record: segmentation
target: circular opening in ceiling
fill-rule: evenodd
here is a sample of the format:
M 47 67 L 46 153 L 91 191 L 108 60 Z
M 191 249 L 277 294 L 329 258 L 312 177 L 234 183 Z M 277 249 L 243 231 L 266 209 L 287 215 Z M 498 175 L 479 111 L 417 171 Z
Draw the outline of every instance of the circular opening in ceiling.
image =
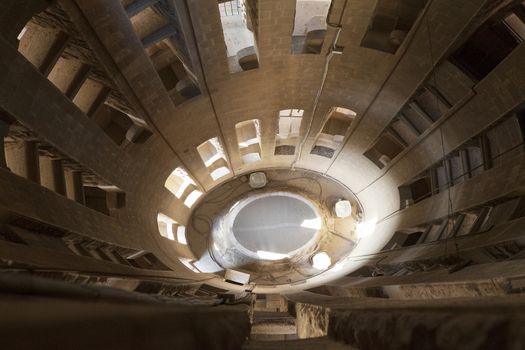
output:
M 321 227 L 322 221 L 313 204 L 301 196 L 279 192 L 255 197 L 245 203 L 239 202 L 242 206 L 235 217 L 232 229 L 235 239 L 245 248 L 255 253 L 263 259 L 275 260 L 286 257 L 290 253 L 302 247 L 312 239 Z

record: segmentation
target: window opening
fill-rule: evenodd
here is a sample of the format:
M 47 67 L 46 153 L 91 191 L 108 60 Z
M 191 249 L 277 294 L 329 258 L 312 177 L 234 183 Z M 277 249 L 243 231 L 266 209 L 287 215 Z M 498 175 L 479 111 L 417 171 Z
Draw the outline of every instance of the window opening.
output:
M 253 119 L 247 121 L 241 122 L 236 124 L 236 134 L 238 142 L 238 146 L 243 164 L 247 164 L 255 162 L 261 160 L 261 136 L 260 123 L 258 119 Z
M 381 51 L 388 53 L 395 54 L 406 38 L 417 18 L 427 2 L 426 0 L 379 0 L 376 7 L 368 28 L 360 46 Z
M 210 171 L 210 175 L 214 181 L 230 173 L 230 171 L 225 153 L 222 145 L 217 136 L 206 141 L 197 147 L 197 150 L 204 164 L 208 169 Z
M 177 221 L 162 213 L 159 213 L 157 217 L 159 232 L 162 236 L 168 239 L 172 240 L 176 240 L 179 244 L 187 245 L 186 237 L 185 232 L 185 226 L 179 224 Z
M 283 153 L 278 153 L 284 151 L 284 155 L 291 155 L 295 154 L 295 147 L 298 141 L 302 119 L 305 110 L 297 109 L 288 109 L 286 110 L 281 110 L 279 114 L 278 125 L 278 131 L 276 137 L 275 155 L 283 155 Z
M 331 0 L 297 0 L 296 4 L 294 26 L 294 30 L 292 36 L 292 47 L 291 49 L 293 54 L 318 54 L 321 52 L 327 28 L 327 17 L 331 4 Z
M 258 12 L 251 11 L 254 6 L 253 1 L 238 0 L 219 2 L 219 9 L 225 44 L 226 44 L 229 68 L 231 73 L 235 73 L 258 68 L 258 56 L 255 33 L 257 29 L 254 19 Z
M 333 107 L 330 112 L 328 119 L 324 124 L 321 133 L 318 135 L 313 148 L 312 147 L 311 153 L 328 158 L 332 158 L 336 150 L 338 150 L 342 144 L 345 136 L 356 113 L 348 109 L 340 107 Z
M 450 61 L 476 80 L 481 80 L 485 77 L 495 68 L 521 43 L 525 40 L 525 8 L 523 3 L 518 5 L 510 12 L 502 18 L 498 16 L 494 19 L 490 20 L 475 31 L 461 47 L 452 54 Z
M 178 199 L 183 200 L 185 205 L 190 209 L 195 202 L 202 194 L 202 192 L 198 190 L 195 182 L 190 176 L 185 169 L 181 167 L 177 167 L 168 177 L 165 183 L 165 187 Z

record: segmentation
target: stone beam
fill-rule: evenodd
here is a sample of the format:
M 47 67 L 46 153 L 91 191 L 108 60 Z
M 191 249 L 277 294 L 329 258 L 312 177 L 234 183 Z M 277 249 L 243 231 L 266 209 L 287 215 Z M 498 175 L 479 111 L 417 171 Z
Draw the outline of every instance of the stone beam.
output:
M 158 0 L 137 0 L 126 6 L 125 10 L 126 12 L 129 17 L 133 17 L 147 8 L 152 6 L 156 3 L 160 1 Z
M 45 248 L 13 243 L 2 240 L 0 240 L 0 255 L 2 259 L 9 260 L 15 263 L 29 265 L 33 269 L 49 270 L 67 272 L 78 272 L 100 276 L 141 277 L 145 275 L 166 278 L 176 278 L 175 273 L 171 271 L 162 271 L 138 269 L 131 266 L 121 265 L 88 257 L 75 255 L 71 253 L 57 251 L 56 249 Z
M 178 32 L 176 28 L 170 24 L 160 28 L 154 32 L 142 39 L 142 43 L 144 47 L 144 48 L 148 48 L 152 46 L 158 42 L 168 38 L 174 35 Z
M 0 213 L 9 217 L 23 217 L 58 229 L 63 231 L 76 233 L 86 237 L 124 247 L 140 250 L 155 251 L 156 247 L 153 242 L 140 238 L 145 233 L 136 227 L 128 230 L 124 224 L 111 217 L 93 210 L 63 196 L 53 192 L 44 187 L 16 175 L 6 169 L 0 168 Z M 34 203 L 45 203 L 39 206 Z
M 60 0 L 61 5 L 83 33 L 87 41 L 114 82 L 133 108 L 162 139 L 164 144 L 169 148 L 175 157 L 192 174 L 204 171 L 202 166 L 196 162 L 190 162 L 187 155 L 181 156 L 185 146 L 172 141 L 178 136 L 168 139 L 164 134 L 164 130 L 177 123 L 181 115 L 177 111 L 175 106 L 137 35 L 120 1 L 116 0 Z M 195 175 L 197 184 L 202 187 L 202 179 Z M 210 124 L 206 128 L 218 128 L 217 124 Z
M 0 108 L 33 132 L 40 138 L 110 183 L 125 191 L 127 186 L 124 182 L 129 176 L 124 176 L 125 168 L 133 164 L 128 155 L 121 151 L 96 123 L 90 119 L 81 111 L 12 46 L 5 39 L 0 36 L 0 50 L 2 54 L 0 58 Z M 91 145 L 88 147 L 79 147 L 79 145 Z

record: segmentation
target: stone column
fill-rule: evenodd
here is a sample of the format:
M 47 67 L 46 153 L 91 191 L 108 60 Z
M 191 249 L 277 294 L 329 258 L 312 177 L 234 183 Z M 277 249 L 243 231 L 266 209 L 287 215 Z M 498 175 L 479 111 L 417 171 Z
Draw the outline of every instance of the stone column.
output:
M 84 205 L 85 205 L 85 198 L 81 171 L 69 170 L 66 173 L 66 186 L 67 198 L 68 198 Z
M 63 166 L 62 165 L 62 160 L 53 158 L 47 156 L 43 156 L 40 160 L 41 168 L 41 184 L 47 188 L 57 193 L 62 195 L 66 195 L 66 186 Z
M 38 147 L 37 142 L 21 140 L 8 144 L 6 148 L 5 147 L 6 161 L 8 166 L 11 171 L 16 174 L 36 183 L 40 183 L 40 175 L 39 162 Z
M 5 153 L 5 144 L 4 140 L 7 135 L 8 135 L 9 129 L 9 123 L 5 121 L 0 118 L 0 167 L 7 168 L 7 165 Z

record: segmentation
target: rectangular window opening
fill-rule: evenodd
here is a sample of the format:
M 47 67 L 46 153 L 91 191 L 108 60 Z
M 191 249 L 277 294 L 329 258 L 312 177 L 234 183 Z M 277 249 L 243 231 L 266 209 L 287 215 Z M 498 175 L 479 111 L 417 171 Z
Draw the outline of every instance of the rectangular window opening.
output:
M 381 169 L 390 163 L 397 155 L 403 151 L 406 146 L 391 133 L 388 130 L 382 134 L 371 149 L 363 154 L 368 158 Z
M 240 0 L 234 0 L 232 1 L 225 1 L 218 4 L 225 43 L 226 45 L 228 62 L 230 73 L 236 73 L 248 70 L 259 68 L 258 58 L 257 43 L 256 45 L 258 15 L 256 1 Z
M 475 31 L 462 46 L 451 55 L 450 61 L 466 73 L 475 80 L 479 81 L 483 79 L 505 59 L 518 45 L 524 41 L 525 27 L 523 12 L 523 5 L 521 4 L 502 18 L 498 16 L 494 19 L 490 20 Z
M 418 243 L 424 233 L 425 227 L 418 227 L 413 229 L 400 231 L 396 232 L 390 240 L 384 247 L 381 251 L 387 251 L 400 248 L 412 246 Z
M 176 240 L 179 244 L 187 245 L 186 234 L 186 230 L 185 226 L 179 224 L 177 221 L 162 213 L 157 214 L 157 222 L 160 235 L 170 240 Z
M 243 164 L 247 164 L 255 162 L 261 160 L 261 136 L 260 123 L 258 119 L 253 119 L 243 122 L 237 123 L 235 127 L 238 144 L 239 149 L 241 158 Z
M 168 177 L 165 183 L 165 187 L 178 199 L 183 200 L 184 205 L 190 209 L 202 194 L 202 192 L 198 190 L 195 182 L 184 168 L 178 166 Z
M 299 138 L 302 119 L 305 110 L 297 109 L 288 109 L 286 110 L 281 110 L 279 114 L 277 135 L 276 136 L 275 155 L 294 155 L 296 146 Z
M 379 0 L 365 35 L 360 46 L 392 54 L 395 54 L 404 41 L 423 8 L 424 8 L 428 0 L 416 1 L 403 1 Z
M 297 0 L 296 4 L 294 26 L 292 37 L 292 46 L 291 50 L 293 54 L 319 54 L 322 49 L 327 27 L 327 17 L 331 4 L 331 0 Z
M 230 171 L 227 159 L 222 145 L 217 136 L 206 141 L 197 147 L 197 150 L 204 164 L 208 169 L 213 180 L 217 180 L 222 177 L 228 175 Z
M 332 158 L 335 153 L 342 145 L 343 141 L 352 121 L 355 117 L 356 113 L 348 109 L 340 107 L 333 107 L 330 112 L 328 119 L 324 124 L 321 133 L 318 135 L 313 148 L 312 147 L 311 153 L 328 158 Z
M 174 233 L 174 227 L 176 231 L 176 229 L 178 225 L 177 221 L 174 220 L 164 214 L 160 213 L 157 215 L 157 219 L 158 227 L 160 235 L 170 240 L 175 240 Z
M 195 190 L 188 195 L 184 201 L 184 205 L 189 208 L 191 208 L 203 194 L 201 191 Z
M 431 178 L 427 171 L 417 179 L 406 185 L 399 187 L 400 198 L 401 204 L 401 209 L 408 207 L 413 204 L 417 203 L 431 196 L 432 194 L 432 187 Z
M 414 178 L 405 185 L 399 187 L 401 209 L 408 207 L 412 204 L 438 193 L 445 191 L 450 187 L 464 182 L 488 169 L 510 161 L 515 157 L 521 157 L 525 149 L 524 145 L 523 120 L 523 107 L 519 107 L 490 126 L 446 155 L 444 159 L 438 161 L 428 169 Z M 364 154 L 375 159 L 381 154 L 375 147 Z

